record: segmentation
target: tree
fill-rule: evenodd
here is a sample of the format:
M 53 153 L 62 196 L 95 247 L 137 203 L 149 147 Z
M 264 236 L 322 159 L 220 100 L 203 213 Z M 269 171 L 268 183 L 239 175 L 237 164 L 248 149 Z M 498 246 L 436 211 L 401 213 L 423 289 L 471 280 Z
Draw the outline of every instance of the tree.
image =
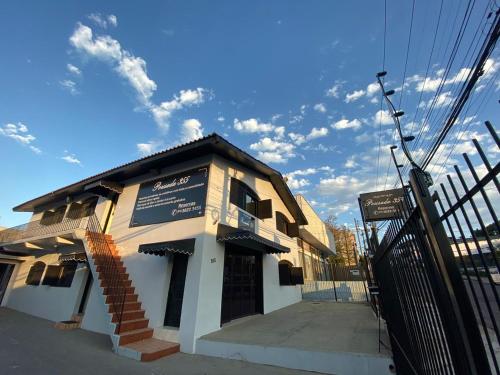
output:
M 325 221 L 326 228 L 333 234 L 335 241 L 336 251 L 339 258 L 343 259 L 343 263 L 335 262 L 336 264 L 353 265 L 357 265 L 357 258 L 356 254 L 357 250 L 354 232 L 353 232 L 345 226 L 341 226 L 337 224 L 337 219 L 334 215 L 330 215 Z

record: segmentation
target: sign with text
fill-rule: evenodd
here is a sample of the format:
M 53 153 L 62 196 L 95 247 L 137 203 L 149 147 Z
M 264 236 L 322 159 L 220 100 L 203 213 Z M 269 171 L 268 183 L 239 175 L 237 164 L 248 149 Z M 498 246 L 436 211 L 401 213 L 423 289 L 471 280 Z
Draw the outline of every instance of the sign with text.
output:
M 206 166 L 144 183 L 140 186 L 130 225 L 132 227 L 186 219 L 203 216 L 205 210 L 208 180 L 208 166 Z
M 383 191 L 361 194 L 359 196 L 362 209 L 365 217 L 365 221 L 376 221 L 393 219 L 398 216 L 399 207 L 403 200 L 403 189 L 392 189 Z

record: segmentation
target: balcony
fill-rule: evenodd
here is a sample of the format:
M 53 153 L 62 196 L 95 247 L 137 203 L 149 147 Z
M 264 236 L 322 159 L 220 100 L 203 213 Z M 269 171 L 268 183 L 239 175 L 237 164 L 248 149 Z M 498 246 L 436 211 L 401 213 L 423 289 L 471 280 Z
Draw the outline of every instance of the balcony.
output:
M 53 248 L 62 245 L 72 245 L 83 238 L 85 230 L 90 217 L 82 217 L 80 218 L 65 218 L 58 222 L 52 222 L 45 220 L 32 221 L 27 223 L 0 231 L 0 246 L 10 250 L 43 249 Z

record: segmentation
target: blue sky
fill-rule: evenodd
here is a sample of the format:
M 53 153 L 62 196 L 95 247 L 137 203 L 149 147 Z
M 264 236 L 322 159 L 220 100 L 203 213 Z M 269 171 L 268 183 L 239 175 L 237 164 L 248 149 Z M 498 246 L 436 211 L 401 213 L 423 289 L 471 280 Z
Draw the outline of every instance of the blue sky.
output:
M 374 74 L 382 68 L 384 24 L 383 1 L 313 2 L 286 1 L 260 2 L 226 1 L 154 1 L 139 3 L 112 2 L 33 2 L 4 2 L 0 7 L 0 38 L 2 49 L 0 76 L 0 159 L 2 163 L 2 182 L 0 186 L 0 226 L 11 226 L 27 221 L 27 215 L 11 212 L 12 207 L 29 199 L 136 158 L 209 133 L 215 132 L 287 175 L 292 189 L 305 195 L 324 218 L 333 213 L 339 217 L 339 222 L 352 224 L 353 217 L 358 216 L 356 198 L 359 193 L 390 187 L 395 182 L 394 169 L 385 179 L 388 163 L 388 145 L 395 143 L 393 124 L 382 105 Z M 387 85 L 398 90 L 395 97 L 407 114 L 403 122 L 408 132 L 423 128 L 424 140 L 445 111 L 467 73 L 467 56 L 460 52 L 450 72 L 441 96 L 437 100 L 438 112 L 426 122 L 418 120 L 433 96 L 447 60 L 447 45 L 465 5 L 449 0 L 444 1 L 443 15 L 427 80 L 424 80 L 440 2 L 423 1 L 416 4 L 411 43 L 404 86 L 403 78 L 412 2 L 388 0 L 386 52 Z M 479 98 L 460 119 L 456 132 L 466 139 L 471 135 L 482 137 L 481 121 L 498 119 L 497 100 L 499 59 L 493 56 L 475 94 Z M 443 146 L 442 159 L 433 166 L 435 174 L 448 171 L 456 153 L 470 150 L 470 145 L 462 141 L 457 149 L 450 143 Z M 468 46 L 488 4 L 483 0 L 475 7 L 463 44 Z M 417 107 L 421 109 L 414 124 L 412 119 Z M 424 141 L 415 151 L 426 149 Z M 378 152 L 379 139 L 383 151 Z

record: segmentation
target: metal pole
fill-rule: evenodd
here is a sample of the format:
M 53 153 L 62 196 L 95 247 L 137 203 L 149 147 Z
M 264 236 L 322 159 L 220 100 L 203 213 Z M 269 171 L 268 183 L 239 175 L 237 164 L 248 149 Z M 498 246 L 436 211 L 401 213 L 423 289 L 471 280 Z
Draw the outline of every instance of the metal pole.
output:
M 369 240 L 368 231 L 366 224 L 363 208 L 361 202 L 361 201 L 358 197 L 358 202 L 360 210 L 361 217 L 364 229 L 364 232 L 366 240 L 368 247 L 368 249 L 371 254 L 375 254 L 376 249 L 373 249 L 372 245 Z
M 436 302 L 440 305 L 443 325 L 446 329 L 450 351 L 454 359 L 455 369 L 460 374 L 490 374 L 487 355 L 482 344 L 482 340 L 473 309 L 461 275 L 454 258 L 449 239 L 443 225 L 426 183 L 425 178 L 422 172 L 415 168 L 410 171 L 410 184 L 415 196 L 416 203 L 421 213 L 421 217 L 432 254 L 422 253 L 431 273 L 431 277 L 434 281 L 437 294 Z
M 398 173 L 399 179 L 401 183 L 402 188 L 404 188 L 404 183 L 400 170 L 400 168 L 404 166 L 399 164 L 398 164 L 394 153 L 394 149 L 397 149 L 397 146 L 393 145 L 394 146 L 390 146 L 390 149 L 393 161 L 395 165 L 397 173 Z

